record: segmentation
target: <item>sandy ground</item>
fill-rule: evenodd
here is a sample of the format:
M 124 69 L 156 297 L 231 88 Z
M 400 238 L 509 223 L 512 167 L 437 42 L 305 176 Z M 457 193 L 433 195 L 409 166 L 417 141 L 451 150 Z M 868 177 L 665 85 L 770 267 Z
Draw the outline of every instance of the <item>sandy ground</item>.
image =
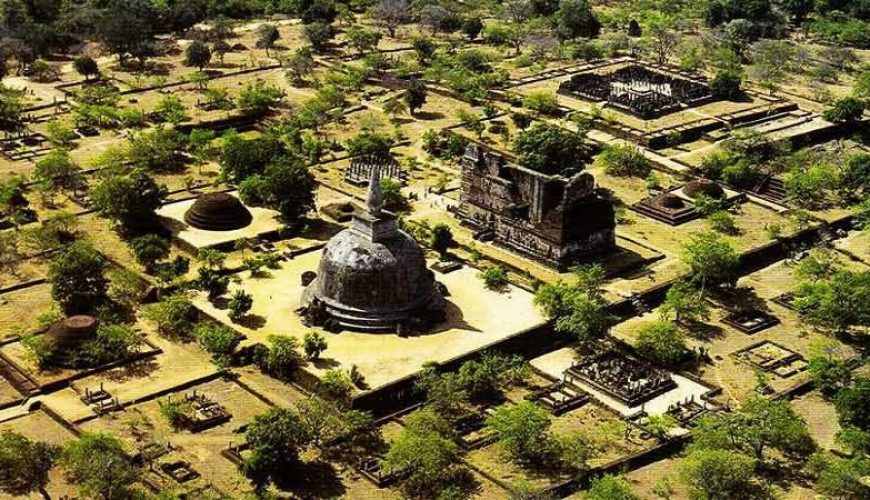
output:
M 452 273 L 436 276 L 450 291 L 447 322 L 436 327 L 434 333 L 403 337 L 393 334 L 375 334 L 344 332 L 337 334 L 322 332 L 329 346 L 320 365 L 306 368 L 315 373 L 322 373 L 324 368 L 339 365 L 346 370 L 356 364 L 370 387 L 375 388 L 416 372 L 426 361 L 445 361 L 542 323 L 544 319 L 533 305 L 531 294 L 512 286 L 504 293 L 487 290 L 472 268 L 464 268 Z M 282 268 L 271 272 L 270 278 L 252 279 L 243 274 L 241 285 L 232 284 L 230 292 L 239 287 L 253 296 L 252 316 L 262 318 L 263 326 L 252 328 L 241 325 L 231 325 L 248 336 L 246 343 L 261 342 L 270 334 L 287 335 L 301 339 L 308 330 L 294 311 L 299 307 L 302 290 L 300 276 L 304 271 L 316 270 L 321 251 L 306 254 L 282 263 Z M 226 311 L 217 308 L 202 296 L 197 296 L 194 303 L 208 314 L 229 324 Z

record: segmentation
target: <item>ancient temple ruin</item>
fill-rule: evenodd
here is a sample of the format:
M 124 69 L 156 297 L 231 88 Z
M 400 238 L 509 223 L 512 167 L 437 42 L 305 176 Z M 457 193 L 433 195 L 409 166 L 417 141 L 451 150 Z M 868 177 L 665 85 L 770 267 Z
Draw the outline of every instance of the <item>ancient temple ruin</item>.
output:
M 714 97 L 709 87 L 703 83 L 636 64 L 632 64 L 615 70 L 599 72 L 592 71 L 575 74 L 568 80 L 560 84 L 559 93 L 597 102 L 606 101 L 608 105 L 644 119 L 652 119 L 684 108 L 696 106 L 712 101 Z
M 562 270 L 579 261 L 615 250 L 615 214 L 612 204 L 596 194 L 593 176 L 584 170 L 569 177 L 544 174 L 509 162 L 499 153 L 487 150 L 476 144 L 468 146 L 462 161 L 460 204 L 457 215 L 463 222 L 477 230 L 479 236 L 491 237 L 495 243 L 552 267 Z
M 371 171 L 367 201 L 367 210 L 354 212 L 351 226 L 334 236 L 325 246 L 316 276 L 305 288 L 300 312 L 308 323 L 322 325 L 328 328 L 378 332 L 393 332 L 422 325 L 442 319 L 444 301 L 432 271 L 427 268 L 424 251 L 414 239 L 397 227 L 396 217 L 383 209 L 383 197 L 380 187 L 380 170 L 376 165 Z

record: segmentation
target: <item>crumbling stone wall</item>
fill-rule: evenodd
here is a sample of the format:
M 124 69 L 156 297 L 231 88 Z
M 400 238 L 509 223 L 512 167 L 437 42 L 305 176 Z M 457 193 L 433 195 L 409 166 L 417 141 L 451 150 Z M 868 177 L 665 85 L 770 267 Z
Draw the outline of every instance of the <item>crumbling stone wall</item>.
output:
M 557 269 L 564 269 L 577 261 L 597 256 L 615 249 L 615 214 L 611 203 L 595 193 L 593 176 L 587 172 L 580 172 L 569 178 L 537 172 L 509 162 L 498 152 L 486 150 L 477 144 L 471 144 L 460 162 L 462 166 L 459 216 L 465 223 L 481 231 L 491 231 L 494 241 L 500 245 Z

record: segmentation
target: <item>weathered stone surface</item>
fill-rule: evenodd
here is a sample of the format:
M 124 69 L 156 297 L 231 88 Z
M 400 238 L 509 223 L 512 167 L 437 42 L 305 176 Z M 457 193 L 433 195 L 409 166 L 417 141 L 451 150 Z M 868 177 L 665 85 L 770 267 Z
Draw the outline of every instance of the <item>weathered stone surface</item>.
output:
M 440 311 L 443 306 L 443 299 L 436 285 L 433 272 L 427 268 L 423 250 L 413 238 L 397 228 L 395 217 L 381 208 L 383 201 L 379 186 L 378 169 L 373 169 L 368 198 L 368 210 L 354 214 L 351 227 L 334 236 L 327 244 L 319 265 L 317 276 L 306 288 L 303 299 L 303 314 L 313 323 L 323 322 L 350 329 L 369 331 L 394 331 Z
M 580 172 L 569 178 L 541 173 L 509 163 L 497 152 L 488 151 L 473 143 L 467 149 L 462 161 L 460 204 L 458 215 L 464 222 L 483 231 L 491 231 L 495 242 L 552 267 L 563 269 L 577 261 L 615 250 L 615 214 L 611 203 L 595 193 L 593 176 L 587 172 Z

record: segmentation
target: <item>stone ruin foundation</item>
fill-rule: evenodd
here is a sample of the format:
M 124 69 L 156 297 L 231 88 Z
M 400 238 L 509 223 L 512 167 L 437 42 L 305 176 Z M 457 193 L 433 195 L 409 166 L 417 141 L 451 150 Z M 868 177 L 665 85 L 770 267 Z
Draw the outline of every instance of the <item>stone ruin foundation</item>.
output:
M 560 84 L 558 92 L 565 95 L 598 102 L 605 101 L 611 106 L 645 120 L 652 119 L 689 107 L 698 106 L 714 100 L 712 92 L 706 84 L 702 83 L 637 64 L 632 64 L 605 72 L 590 71 L 573 75 L 570 79 Z
M 616 399 L 629 407 L 637 406 L 677 387 L 676 383 L 668 372 L 645 362 L 629 357 L 617 351 L 609 351 L 602 354 L 588 357 L 573 364 L 564 374 L 565 380 L 570 382 L 576 380 L 582 381 Z

